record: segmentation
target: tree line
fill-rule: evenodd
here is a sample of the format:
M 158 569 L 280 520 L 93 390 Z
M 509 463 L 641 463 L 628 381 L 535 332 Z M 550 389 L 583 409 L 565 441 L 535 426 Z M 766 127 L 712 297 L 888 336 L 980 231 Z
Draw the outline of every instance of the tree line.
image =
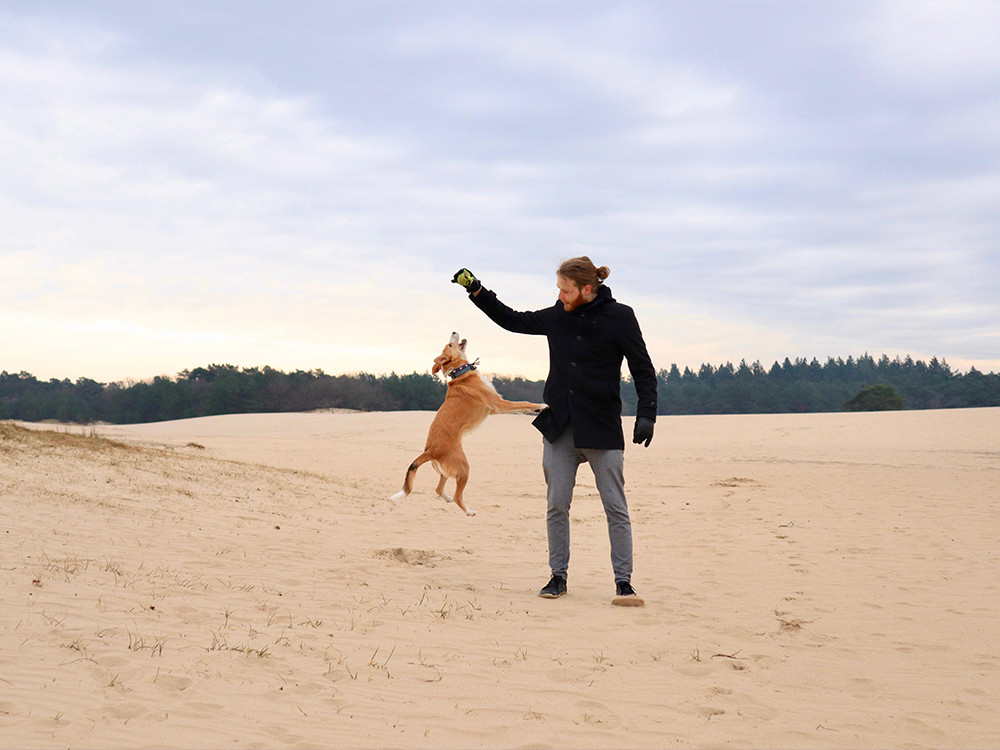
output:
M 28 421 L 54 420 L 77 423 L 106 422 L 119 424 L 142 423 L 235 413 L 292 412 L 326 409 L 348 409 L 365 411 L 436 410 L 445 398 L 446 386 L 439 378 L 426 373 L 375 375 L 364 373 L 349 375 L 328 375 L 321 370 L 285 372 L 267 367 L 240 368 L 230 365 L 213 365 L 182 371 L 175 377 L 158 376 L 147 382 L 105 384 L 86 378 L 42 381 L 27 373 L 0 373 L 0 418 Z M 534 392 L 542 387 L 523 378 L 493 378 L 502 393 Z
M 716 367 L 705 364 L 695 373 L 687 367 L 682 371 L 675 365 L 658 375 L 659 412 L 663 414 L 728 414 L 828 412 L 880 408 L 929 409 L 1000 406 L 1000 375 L 983 373 L 973 368 L 966 374 L 954 372 L 946 362 L 935 357 L 928 362 L 884 355 L 876 359 L 867 353 L 859 357 L 828 358 L 824 364 L 815 359 L 786 359 L 765 369 L 758 360 L 751 365 L 742 360 L 737 367 L 729 363 Z M 634 388 L 625 388 L 623 394 L 634 411 Z
M 285 372 L 269 368 L 246 368 L 216 364 L 142 382 L 104 384 L 90 379 L 41 381 L 28 373 L 0 373 L 0 420 L 141 423 L 234 413 L 289 412 L 340 408 L 366 411 L 437 410 L 445 396 L 446 386 L 440 379 L 425 373 L 374 375 L 370 374 L 330 375 L 320 370 Z M 1000 376 L 971 369 L 967 374 L 953 372 L 947 363 L 934 357 L 930 362 L 882 355 L 878 360 L 867 354 L 856 358 L 819 360 L 787 359 L 766 369 L 760 362 L 701 366 L 697 371 L 675 365 L 658 373 L 659 413 L 664 415 L 820 412 L 886 408 L 920 409 L 1000 406 Z M 542 401 L 543 381 L 493 375 L 492 380 L 498 391 L 509 400 Z M 621 390 L 625 414 L 634 414 L 636 397 L 631 383 L 625 377 Z

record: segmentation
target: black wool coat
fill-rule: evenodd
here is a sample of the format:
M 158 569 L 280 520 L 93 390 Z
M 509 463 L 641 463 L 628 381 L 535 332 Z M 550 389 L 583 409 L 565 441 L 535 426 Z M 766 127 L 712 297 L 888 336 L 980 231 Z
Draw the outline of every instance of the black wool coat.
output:
M 567 313 L 559 301 L 551 307 L 531 312 L 515 311 L 500 301 L 495 293 L 483 287 L 477 296 L 470 295 L 470 300 L 498 325 L 512 332 L 546 336 L 549 350 L 549 372 L 544 389 L 544 401 L 548 407 L 533 423 L 549 442 L 554 442 L 571 423 L 575 445 L 582 449 L 625 449 L 621 418 L 622 407 L 620 388 L 622 361 L 626 360 L 638 395 L 637 417 L 646 417 L 655 421 L 657 408 L 657 381 L 655 372 L 633 310 L 615 301 L 609 288 L 601 285 L 593 301 Z

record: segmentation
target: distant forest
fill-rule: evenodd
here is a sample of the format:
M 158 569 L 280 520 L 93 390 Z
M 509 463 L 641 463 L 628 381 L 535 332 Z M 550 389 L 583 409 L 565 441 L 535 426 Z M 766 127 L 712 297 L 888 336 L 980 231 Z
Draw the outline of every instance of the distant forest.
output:
M 293 372 L 215 364 L 146 382 L 104 384 L 90 379 L 41 381 L 27 373 L 0 373 L 0 419 L 35 421 L 141 423 L 234 413 L 311 411 L 321 409 L 350 409 L 366 411 L 436 410 L 445 397 L 446 385 L 431 374 L 387 375 L 358 374 L 333 376 L 318 370 Z M 759 362 L 701 366 L 697 372 L 674 365 L 658 373 L 659 413 L 665 415 L 835 412 L 848 410 L 921 409 L 1000 406 L 1000 375 L 972 370 L 965 374 L 953 372 L 947 363 L 934 357 L 929 362 L 883 355 L 878 360 L 867 354 L 856 358 L 819 360 L 787 359 L 766 369 Z M 514 377 L 491 376 L 499 393 L 510 400 L 542 401 L 543 382 Z M 635 414 L 635 390 L 626 377 L 621 386 L 625 414 Z

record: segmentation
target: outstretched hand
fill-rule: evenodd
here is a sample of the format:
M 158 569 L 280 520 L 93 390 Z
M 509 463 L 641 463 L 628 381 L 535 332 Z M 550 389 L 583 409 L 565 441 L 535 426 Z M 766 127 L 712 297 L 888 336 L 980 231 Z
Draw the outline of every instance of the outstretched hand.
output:
M 463 287 L 468 293 L 473 294 L 479 291 L 482 285 L 470 270 L 466 268 L 462 268 L 453 275 L 452 283 L 456 283 Z
M 635 421 L 633 436 L 633 443 L 638 444 L 644 443 L 644 447 L 649 447 L 653 437 L 654 427 L 654 421 L 647 417 L 637 417 Z

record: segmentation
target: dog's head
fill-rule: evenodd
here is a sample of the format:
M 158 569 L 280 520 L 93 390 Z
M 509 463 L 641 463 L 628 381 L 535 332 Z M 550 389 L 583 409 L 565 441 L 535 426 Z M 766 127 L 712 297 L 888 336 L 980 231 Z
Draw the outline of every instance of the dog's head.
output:
M 468 362 L 465 358 L 465 349 L 468 341 L 464 339 L 460 339 L 458 333 L 453 332 L 449 341 L 445 346 L 440 356 L 435 358 L 432 370 L 432 374 L 437 374 L 441 372 L 446 375 L 453 370 Z

